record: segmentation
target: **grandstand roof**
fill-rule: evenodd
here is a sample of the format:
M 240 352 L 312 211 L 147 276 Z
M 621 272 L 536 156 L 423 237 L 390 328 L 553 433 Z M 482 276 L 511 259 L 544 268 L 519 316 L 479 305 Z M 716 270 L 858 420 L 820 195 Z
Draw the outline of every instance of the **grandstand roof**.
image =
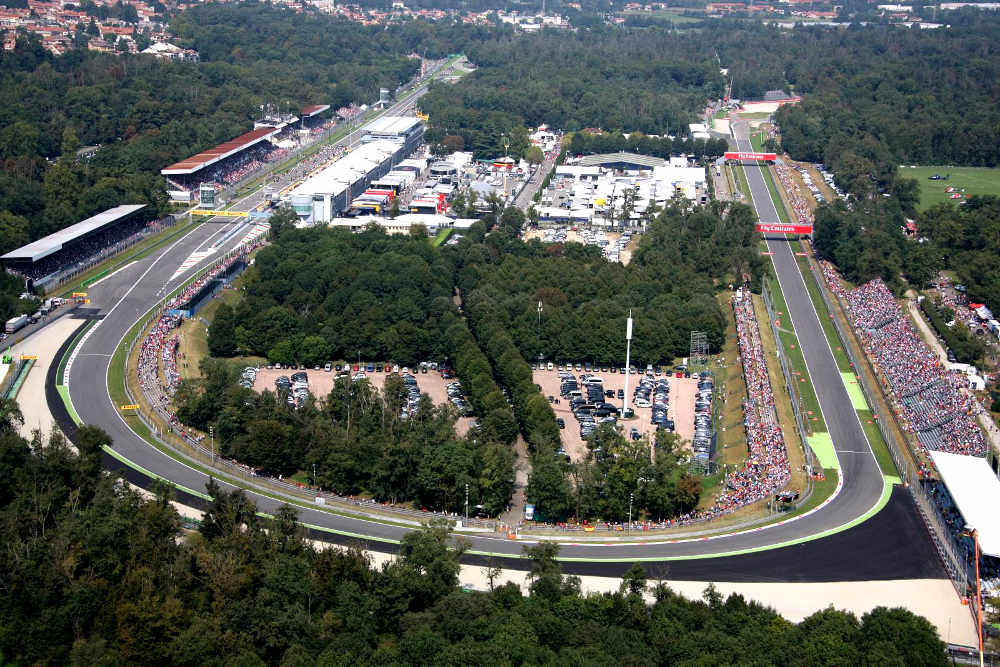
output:
M 193 173 L 233 155 L 274 135 L 279 133 L 280 129 L 272 127 L 262 127 L 244 134 L 228 142 L 223 143 L 215 147 L 162 169 L 161 175 L 185 175 Z
M 659 158 L 631 153 L 621 152 L 617 153 L 592 155 L 583 157 L 574 164 L 581 166 L 597 166 L 601 165 L 623 163 L 649 168 L 664 166 L 665 162 L 664 158 Z
M 977 530 L 981 552 L 986 555 L 1000 558 L 1000 522 L 995 515 L 1000 503 L 1000 481 L 984 458 L 936 451 L 931 450 L 930 455 L 957 508 L 968 525 Z
M 302 117 L 311 117 L 323 112 L 329 109 L 330 105 L 307 105 L 302 108 L 300 113 Z
M 114 223 L 139 210 L 145 208 L 145 204 L 137 205 L 121 205 L 108 210 L 28 244 L 16 250 L 7 253 L 0 258 L 4 260 L 35 262 L 56 252 L 76 240 L 101 228 Z

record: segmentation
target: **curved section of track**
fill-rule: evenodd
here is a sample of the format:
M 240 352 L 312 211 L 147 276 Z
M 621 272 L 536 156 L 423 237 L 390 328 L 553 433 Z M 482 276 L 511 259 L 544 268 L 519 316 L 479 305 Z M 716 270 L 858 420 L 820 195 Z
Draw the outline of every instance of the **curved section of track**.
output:
M 782 242 L 770 242 L 779 279 L 799 338 L 805 350 L 817 394 L 842 464 L 841 491 L 823 506 L 799 518 L 735 534 L 677 541 L 623 543 L 563 542 L 560 556 L 584 569 L 582 561 L 599 561 L 614 570 L 616 563 L 635 561 L 671 561 L 671 576 L 705 576 L 705 572 L 725 572 L 728 579 L 830 580 L 843 577 L 843 567 L 829 571 L 829 558 L 845 556 L 859 564 L 881 562 L 893 552 L 886 540 L 893 535 L 907 538 L 906 553 L 896 552 L 892 572 L 882 577 L 869 573 L 866 579 L 928 576 L 927 552 L 918 543 L 921 531 L 905 530 L 897 517 L 910 513 L 905 495 L 888 490 L 855 414 L 790 249 Z M 109 360 L 127 330 L 164 294 L 178 286 L 185 276 L 164 282 L 190 254 L 225 237 L 231 229 L 230 223 L 207 222 L 161 250 L 109 278 L 91 293 L 92 302 L 105 315 L 78 351 L 68 379 L 72 404 L 83 422 L 100 425 L 111 435 L 116 456 L 187 489 L 203 490 L 209 477 L 160 451 L 135 434 L 122 419 L 106 388 Z M 408 528 L 297 505 L 301 522 L 317 537 L 331 541 L 360 540 L 375 550 L 392 551 Z M 471 544 L 472 554 L 519 559 L 524 543 L 489 534 L 464 536 Z M 760 173 L 750 166 L 746 173 L 761 220 L 778 219 Z M 282 502 L 255 490 L 250 482 L 242 487 L 263 512 L 273 513 Z M 253 197 L 238 207 L 247 211 L 260 202 Z M 196 506 L 199 499 L 183 493 Z M 128 474 L 143 477 L 133 469 Z

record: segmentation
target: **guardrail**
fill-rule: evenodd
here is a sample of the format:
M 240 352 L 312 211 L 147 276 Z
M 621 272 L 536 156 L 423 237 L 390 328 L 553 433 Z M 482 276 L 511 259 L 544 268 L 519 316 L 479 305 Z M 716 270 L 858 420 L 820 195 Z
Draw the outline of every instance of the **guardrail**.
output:
M 944 567 L 960 595 L 969 595 L 969 582 L 972 577 L 965 559 L 959 555 L 962 550 L 943 520 L 919 479 L 913 480 L 908 459 L 904 455 L 903 446 L 888 425 L 892 419 L 902 431 L 895 413 L 885 414 L 881 408 L 874 389 L 867 380 L 862 370 L 867 360 L 858 359 L 851 344 L 853 333 L 846 332 L 838 317 L 831 318 L 842 347 L 848 356 L 868 405 L 876 416 L 875 420 L 902 482 L 912 498 L 935 546 Z M 834 295 L 836 306 L 831 298 L 823 276 L 812 257 L 807 257 L 807 263 L 827 310 L 834 316 L 838 307 L 845 315 L 848 311 L 838 295 Z M 889 405 L 889 399 L 882 393 L 883 400 Z
M 776 351 L 789 399 L 792 408 L 796 426 L 810 470 L 814 470 L 817 466 L 814 453 L 809 445 L 808 438 L 810 431 L 803 416 L 804 402 L 792 378 L 792 374 L 788 366 L 788 359 L 782 343 L 776 323 L 778 318 L 774 308 L 767 282 L 766 276 L 761 278 L 762 296 L 768 315 L 770 327 L 775 341 Z
M 440 512 L 434 512 L 384 505 L 376 501 L 338 495 L 310 485 L 301 485 L 265 476 L 261 476 L 248 466 L 221 458 L 213 448 L 206 448 L 203 443 L 204 436 L 196 437 L 180 424 L 174 424 L 156 396 L 151 396 L 139 385 L 150 413 L 141 408 L 136 414 L 159 444 L 168 449 L 180 458 L 192 458 L 201 465 L 228 474 L 231 478 L 241 479 L 251 485 L 321 507 L 326 506 L 328 502 L 376 511 L 419 522 L 434 518 L 463 521 L 463 526 L 495 531 L 499 525 L 497 521 L 472 518 L 466 519 L 459 515 Z M 131 404 L 139 404 L 129 385 L 129 361 L 136 346 L 143 339 L 143 335 L 163 314 L 167 302 L 188 285 L 199 279 L 215 267 L 217 263 L 200 271 L 154 306 L 149 317 L 144 320 L 135 336 L 131 337 L 123 361 L 124 390 Z M 180 449 L 175 443 L 164 437 L 167 431 L 184 443 L 184 449 Z M 238 251 L 233 250 L 222 259 L 227 259 Z

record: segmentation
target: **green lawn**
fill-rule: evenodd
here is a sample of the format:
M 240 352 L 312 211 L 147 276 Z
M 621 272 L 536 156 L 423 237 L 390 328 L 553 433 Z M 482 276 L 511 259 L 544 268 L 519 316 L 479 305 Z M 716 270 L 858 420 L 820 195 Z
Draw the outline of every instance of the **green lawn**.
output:
M 951 193 L 946 193 L 945 189 L 949 187 L 957 188 L 962 195 L 984 195 L 989 194 L 1000 195 L 1000 168 L 951 167 L 943 166 L 900 166 L 900 176 L 917 179 L 920 190 L 920 202 L 917 208 L 922 211 L 940 203 L 950 202 L 957 203 L 961 199 L 951 199 Z M 928 177 L 934 175 L 949 176 L 948 180 L 937 181 L 929 180 Z
M 440 230 L 434 239 L 432 243 L 433 247 L 438 247 L 444 243 L 448 239 L 451 234 L 453 230 L 450 228 L 445 228 Z
M 685 16 L 675 10 L 668 10 L 643 11 L 641 10 L 626 10 L 620 14 L 624 16 L 630 16 L 645 17 L 662 21 L 670 21 L 676 23 L 694 23 L 703 22 L 707 19 L 703 17 Z
M 779 322 L 779 334 L 793 374 L 793 380 L 798 382 L 797 390 L 807 412 L 802 416 L 810 421 L 809 428 L 813 431 L 827 431 L 819 405 L 798 340 L 795 334 L 785 301 L 779 285 L 775 279 L 767 276 L 768 286 L 773 299 L 773 307 Z

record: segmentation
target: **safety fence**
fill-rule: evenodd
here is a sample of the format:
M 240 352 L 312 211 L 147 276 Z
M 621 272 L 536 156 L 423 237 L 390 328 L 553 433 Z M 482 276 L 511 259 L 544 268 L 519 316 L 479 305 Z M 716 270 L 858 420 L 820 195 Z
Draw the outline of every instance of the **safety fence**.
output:
M 70 267 L 48 275 L 34 281 L 34 286 L 50 293 L 63 286 L 75 278 L 85 273 L 105 260 L 131 248 L 148 238 L 176 224 L 177 220 L 172 214 L 165 217 L 149 223 L 141 230 L 99 251 L 95 254 Z
M 232 478 L 243 480 L 249 484 L 296 500 L 307 501 L 320 507 L 335 504 L 387 515 L 387 521 L 397 516 L 402 520 L 421 522 L 436 518 L 443 518 L 454 521 L 461 520 L 464 526 L 495 531 L 499 525 L 496 521 L 471 518 L 466 520 L 459 514 L 418 510 L 380 503 L 374 500 L 338 495 L 315 486 L 286 481 L 260 474 L 250 466 L 219 456 L 211 438 L 209 447 L 205 446 L 206 435 L 195 432 L 171 418 L 162 396 L 149 392 L 144 384 L 139 383 L 144 401 L 140 404 L 128 381 L 129 371 L 128 365 L 136 346 L 143 340 L 143 335 L 165 314 L 167 305 L 173 297 L 223 263 L 244 252 L 243 248 L 237 248 L 226 255 L 218 262 L 196 273 L 193 277 L 158 304 L 130 339 L 123 363 L 124 390 L 131 404 L 143 406 L 136 414 L 158 443 L 180 457 L 192 459 L 202 466 L 217 470 Z
M 969 595 L 970 566 L 962 556 L 963 550 L 937 510 L 935 504 L 918 477 L 914 478 L 911 472 L 910 459 L 904 455 L 904 445 L 888 424 L 895 423 L 902 433 L 896 414 L 891 411 L 887 414 L 878 398 L 881 390 L 872 387 L 863 371 L 868 360 L 859 359 L 851 343 L 855 340 L 852 333 L 846 331 L 836 315 L 839 311 L 846 314 L 849 310 L 837 295 L 830 296 L 823 277 L 814 260 L 810 256 L 807 260 L 810 271 L 835 327 L 842 349 L 846 352 L 866 400 L 876 418 L 875 420 L 902 482 L 911 495 L 946 570 L 960 595 L 965 596 Z

